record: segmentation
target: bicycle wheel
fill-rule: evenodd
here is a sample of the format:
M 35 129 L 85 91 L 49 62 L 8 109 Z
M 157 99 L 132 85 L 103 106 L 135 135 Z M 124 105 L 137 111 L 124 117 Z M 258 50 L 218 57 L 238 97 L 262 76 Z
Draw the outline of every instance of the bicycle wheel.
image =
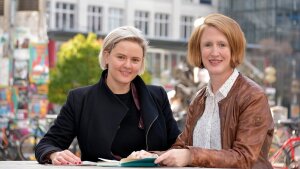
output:
M 19 156 L 17 152 L 18 152 L 17 147 L 18 146 L 14 143 L 9 143 L 9 146 L 7 148 L 7 153 L 6 155 L 7 159 L 12 160 L 19 160 L 20 157 Z
M 269 156 L 269 160 L 274 168 L 280 167 L 278 168 L 280 168 L 289 166 L 290 162 L 290 157 L 288 151 L 285 149 L 281 149 L 281 145 L 274 143 L 272 143 L 270 148 L 268 156 Z
M 35 155 L 35 147 L 37 144 L 41 139 L 42 138 L 33 134 L 30 134 L 25 136 L 20 140 L 20 145 L 18 151 L 20 156 L 22 160 L 36 160 Z
M 0 151 L 0 161 L 8 160 L 6 158 L 5 152 L 1 146 Z

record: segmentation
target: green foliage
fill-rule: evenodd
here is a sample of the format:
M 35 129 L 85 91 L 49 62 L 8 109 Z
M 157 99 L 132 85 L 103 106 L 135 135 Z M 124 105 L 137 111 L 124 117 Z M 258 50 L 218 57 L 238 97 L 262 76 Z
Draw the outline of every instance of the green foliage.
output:
M 56 67 L 50 70 L 50 77 L 49 92 L 48 96 L 50 101 L 54 103 L 61 104 L 66 101 L 67 94 L 69 90 L 75 88 L 92 84 L 96 83 L 99 79 L 100 75 L 102 71 L 99 65 L 98 59 L 98 55 L 100 50 L 101 42 L 97 40 L 96 34 L 91 33 L 86 37 L 81 34 L 77 35 L 66 43 L 62 44 L 58 52 L 58 58 L 57 62 Z
M 146 84 L 151 84 L 152 78 L 152 77 L 149 71 L 145 70 L 143 74 L 142 73 L 141 77 Z

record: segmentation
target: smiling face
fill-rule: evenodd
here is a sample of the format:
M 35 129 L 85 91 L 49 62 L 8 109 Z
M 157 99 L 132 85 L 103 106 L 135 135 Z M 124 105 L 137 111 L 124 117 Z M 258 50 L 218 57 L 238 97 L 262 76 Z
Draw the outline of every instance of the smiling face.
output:
M 143 54 L 143 50 L 141 46 L 136 42 L 127 40 L 123 40 L 123 41 L 118 42 L 111 51 L 110 53 L 106 52 L 104 52 L 105 62 L 108 66 L 108 69 L 107 84 L 112 91 L 117 94 L 120 94 L 128 91 L 129 90 L 131 81 L 137 76 L 141 68 L 144 61 Z
M 200 47 L 201 49 L 202 62 L 204 66 L 208 71 L 210 75 L 211 79 L 212 78 L 216 76 L 229 77 L 233 70 L 233 69 L 230 64 L 231 57 L 231 53 L 230 46 L 227 39 L 225 35 L 217 29 L 211 26 L 208 26 L 203 32 L 201 39 Z

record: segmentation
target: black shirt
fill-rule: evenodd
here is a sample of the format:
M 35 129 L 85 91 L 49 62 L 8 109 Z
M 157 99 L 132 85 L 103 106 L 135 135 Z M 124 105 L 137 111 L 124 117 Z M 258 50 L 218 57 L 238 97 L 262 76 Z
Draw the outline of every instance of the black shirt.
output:
M 144 129 L 142 129 L 138 127 L 140 116 L 140 114 L 134 102 L 131 90 L 128 93 L 124 94 L 116 94 L 116 95 L 129 109 L 129 110 L 126 115 L 122 121 L 112 144 L 111 150 L 114 155 L 120 156 L 123 158 L 127 157 L 129 155 L 134 151 L 136 151 L 141 150 L 146 148 L 146 144 L 145 133 Z

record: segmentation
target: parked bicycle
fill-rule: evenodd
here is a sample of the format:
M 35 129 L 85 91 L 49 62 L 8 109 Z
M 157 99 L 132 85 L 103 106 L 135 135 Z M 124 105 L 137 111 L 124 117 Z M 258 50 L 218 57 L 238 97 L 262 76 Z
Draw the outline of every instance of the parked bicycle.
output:
M 45 134 L 47 130 L 44 126 L 40 124 L 40 121 L 38 116 L 34 116 L 32 120 L 34 126 L 35 126 L 32 133 L 25 136 L 20 140 L 20 145 L 18 151 L 22 160 L 36 160 L 35 157 L 35 148 L 36 146 Z M 75 138 L 69 149 L 75 154 L 79 156 L 80 156 L 80 151 L 77 140 Z M 49 120 L 47 126 L 51 126 L 56 116 L 51 115 L 47 115 L 45 120 Z
M 17 150 L 19 145 L 19 141 L 18 141 L 22 136 L 22 132 L 21 134 L 19 130 L 13 128 L 14 122 L 14 120 L 8 117 L 5 117 L 1 116 L 2 123 L 5 123 L 6 125 L 6 126 L 1 128 L 1 132 L 0 141 L 1 142 L 0 147 L 0 159 L 1 161 L 6 160 L 19 160 L 20 158 L 20 157 Z
M 286 120 L 284 121 L 279 121 L 279 123 L 288 127 L 293 131 L 291 137 L 286 140 L 283 144 L 280 144 L 273 142 L 270 149 L 269 154 L 269 160 L 274 168 L 288 169 L 289 168 L 296 168 L 300 167 L 298 165 L 300 161 L 300 138 L 299 134 L 300 128 L 300 121 L 298 120 Z
M 39 118 L 40 117 L 36 116 L 32 118 L 33 126 L 35 126 L 32 133 L 29 134 L 24 136 L 20 141 L 20 145 L 18 149 L 18 151 L 22 160 L 35 160 L 34 148 L 38 143 L 45 133 L 46 129 L 41 125 L 40 126 Z

